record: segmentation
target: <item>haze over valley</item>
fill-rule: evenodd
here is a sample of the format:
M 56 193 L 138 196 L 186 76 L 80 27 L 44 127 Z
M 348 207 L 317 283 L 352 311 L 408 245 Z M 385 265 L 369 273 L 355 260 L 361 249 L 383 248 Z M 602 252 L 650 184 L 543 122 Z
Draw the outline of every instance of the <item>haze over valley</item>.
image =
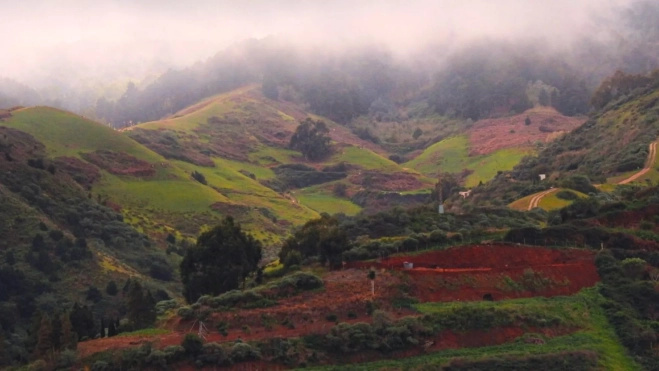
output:
M 0 4 L 4 57 L 0 59 L 0 370 L 258 369 L 451 370 L 655 370 L 659 292 L 659 2 L 647 0 L 297 1 L 134 1 L 30 0 Z

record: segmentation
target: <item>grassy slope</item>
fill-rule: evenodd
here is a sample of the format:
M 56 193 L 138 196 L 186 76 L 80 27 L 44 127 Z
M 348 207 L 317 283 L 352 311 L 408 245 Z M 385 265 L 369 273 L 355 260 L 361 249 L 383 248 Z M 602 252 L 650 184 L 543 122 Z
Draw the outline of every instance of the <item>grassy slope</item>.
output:
M 427 148 L 417 157 L 403 165 L 414 169 L 429 176 L 436 175 L 438 171 L 450 173 L 458 173 L 465 169 L 474 171 L 467 177 L 465 185 L 469 187 L 477 186 L 480 181 L 485 182 L 493 178 L 499 170 L 510 170 L 525 156 L 529 154 L 529 150 L 513 148 L 502 149 L 488 155 L 472 157 L 469 156 L 469 142 L 466 135 L 460 135 L 440 141 Z
M 362 209 L 345 199 L 337 198 L 326 188 L 315 187 L 295 191 L 299 204 L 292 206 L 288 199 L 262 186 L 258 181 L 271 179 L 276 176 L 270 168 L 279 164 L 297 163 L 302 161 L 299 153 L 272 144 L 259 141 L 254 134 L 258 127 L 250 126 L 249 121 L 266 122 L 274 122 L 281 131 L 293 132 L 299 123 L 294 117 L 307 116 L 307 113 L 287 103 L 270 101 L 262 97 L 255 87 L 251 86 L 215 96 L 179 112 L 172 117 L 159 121 L 140 124 L 138 128 L 150 130 L 165 129 L 184 133 L 198 141 L 210 140 L 197 131 L 211 116 L 236 118 L 242 122 L 237 125 L 222 125 L 219 130 L 239 137 L 251 148 L 247 156 L 247 161 L 230 160 L 222 157 L 212 157 L 218 168 L 212 169 L 199 168 L 178 163 L 180 167 L 190 170 L 195 169 L 201 172 L 231 200 L 251 205 L 270 208 L 275 214 L 296 224 L 313 217 L 319 212 L 355 214 Z M 327 119 L 311 115 L 311 117 L 324 120 L 332 133 L 346 142 L 336 142 L 336 153 L 327 160 L 312 165 L 318 168 L 329 165 L 345 162 L 365 170 L 387 173 L 412 173 L 421 180 L 422 188 L 432 187 L 433 181 L 413 170 L 406 169 L 365 146 L 355 145 L 355 137 L 344 128 Z M 240 169 L 255 174 L 257 183 L 239 173 Z M 265 195 L 275 202 L 268 205 L 266 200 L 260 199 Z
M 614 331 L 608 322 L 600 306 L 603 300 L 595 288 L 583 290 L 574 296 L 566 297 L 542 298 L 542 297 L 495 302 L 445 303 L 429 303 L 416 306 L 421 313 L 441 313 L 449 309 L 473 307 L 490 308 L 504 308 L 523 314 L 539 313 L 544 316 L 549 315 L 562 318 L 565 322 L 581 328 L 576 333 L 549 339 L 541 346 L 519 342 L 495 346 L 446 350 L 421 356 L 396 360 L 386 360 L 363 364 L 322 367 L 313 369 L 326 370 L 352 370 L 407 369 L 421 367 L 438 367 L 447 363 L 454 358 L 464 358 L 473 360 L 487 357 L 514 356 L 522 357 L 534 354 L 542 354 L 580 350 L 590 350 L 598 353 L 600 366 L 603 370 L 637 370 L 641 369 L 628 354 L 623 346 L 618 342 Z
M 547 211 L 559 209 L 572 204 L 573 201 L 565 200 L 556 197 L 556 193 L 563 189 L 560 189 L 556 192 L 554 192 L 542 198 L 537 206 Z M 537 193 L 522 198 L 517 200 L 507 206 L 516 210 L 524 211 L 528 210 L 529 204 L 531 200 Z M 578 195 L 578 196 L 582 198 L 588 197 L 588 196 L 580 192 L 573 190 L 568 190 Z
M 163 157 L 110 128 L 67 112 L 45 107 L 35 107 L 16 111 L 3 125 L 27 132 L 46 145 L 49 156 L 69 156 L 81 158 L 79 154 L 105 148 L 117 152 L 124 152 L 155 165 L 156 175 L 148 180 L 130 177 L 117 176 L 102 170 L 103 177 L 93 188 L 91 192 L 108 196 L 111 201 L 124 207 L 124 213 L 131 217 L 127 220 L 142 219 L 147 225 L 141 225 L 139 230 L 148 231 L 160 224 L 175 224 L 176 220 L 185 217 L 184 213 L 209 213 L 211 219 L 220 217 L 219 213 L 211 213 L 210 205 L 217 202 L 232 202 L 229 198 L 192 180 L 183 168 L 174 165 Z M 159 166 L 166 163 L 167 167 Z

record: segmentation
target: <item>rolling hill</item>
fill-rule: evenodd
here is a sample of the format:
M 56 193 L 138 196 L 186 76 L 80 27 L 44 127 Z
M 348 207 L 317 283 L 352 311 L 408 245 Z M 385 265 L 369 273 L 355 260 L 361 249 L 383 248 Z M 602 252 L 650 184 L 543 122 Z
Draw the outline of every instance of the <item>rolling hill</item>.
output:
M 404 165 L 430 176 L 436 175 L 438 171 L 456 174 L 460 174 L 464 181 L 465 186 L 470 188 L 493 179 L 498 172 L 511 170 L 526 156 L 535 153 L 538 145 L 544 145 L 579 126 L 585 120 L 581 118 L 563 116 L 553 108 L 540 106 L 529 110 L 521 114 L 503 118 L 482 119 L 474 123 L 462 133 L 432 144 Z
M 216 96 L 181 111 L 163 120 L 141 124 L 125 129 L 124 134 L 190 171 L 195 169 L 205 175 L 210 186 L 217 189 L 231 201 L 268 209 L 279 218 L 299 224 L 295 217 L 308 218 L 314 213 L 324 212 L 353 214 L 360 211 L 364 205 L 357 205 L 351 197 L 367 189 L 380 193 L 417 191 L 432 188 L 433 181 L 415 171 L 406 169 L 387 158 L 387 152 L 376 144 L 360 139 L 347 128 L 324 118 L 309 114 L 294 103 L 264 98 L 258 86 L 249 86 Z M 333 148 L 332 155 L 320 162 L 308 162 L 297 152 L 287 149 L 290 138 L 301 120 L 307 117 L 323 120 L 328 126 Z M 322 173 L 337 173 L 337 179 L 323 178 Z M 346 189 L 342 192 L 333 191 L 341 183 Z M 303 209 L 310 214 L 299 213 Z M 279 204 L 278 199 L 287 200 Z
M 302 223 L 318 214 L 308 208 L 293 204 L 291 200 L 275 192 L 236 170 L 236 162 L 218 159 L 218 166 L 211 171 L 209 167 L 198 167 L 180 160 L 169 160 L 120 133 L 110 128 L 66 112 L 44 107 L 34 107 L 15 111 L 2 125 L 29 133 L 45 145 L 46 155 L 58 163 L 90 191 L 94 197 L 100 198 L 122 213 L 128 222 L 140 231 L 162 239 L 168 234 L 194 236 L 202 229 L 218 222 L 222 216 L 231 213 L 267 242 L 274 243 L 273 236 L 283 234 L 290 226 Z M 190 174 L 196 170 L 204 174 L 209 184 L 205 185 L 194 180 Z

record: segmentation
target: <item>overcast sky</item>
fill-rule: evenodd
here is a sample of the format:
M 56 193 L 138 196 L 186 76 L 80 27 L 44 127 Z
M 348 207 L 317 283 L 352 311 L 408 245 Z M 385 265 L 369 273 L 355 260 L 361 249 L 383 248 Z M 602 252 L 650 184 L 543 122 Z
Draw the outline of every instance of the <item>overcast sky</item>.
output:
M 55 67 L 62 69 L 74 67 L 89 74 L 138 74 L 155 67 L 181 66 L 209 57 L 231 44 L 252 37 L 276 36 L 283 39 L 311 45 L 376 42 L 387 45 L 400 52 L 407 52 L 431 41 L 461 40 L 482 36 L 498 38 L 542 37 L 555 43 L 562 43 L 591 26 L 594 14 L 604 15 L 629 1 L 625 0 L 364 0 L 274 0 L 252 1 L 197 0 L 187 1 L 161 0 L 0 0 L 0 32 L 3 36 L 3 56 L 0 60 L 0 76 L 12 77 L 30 83 L 52 72 Z

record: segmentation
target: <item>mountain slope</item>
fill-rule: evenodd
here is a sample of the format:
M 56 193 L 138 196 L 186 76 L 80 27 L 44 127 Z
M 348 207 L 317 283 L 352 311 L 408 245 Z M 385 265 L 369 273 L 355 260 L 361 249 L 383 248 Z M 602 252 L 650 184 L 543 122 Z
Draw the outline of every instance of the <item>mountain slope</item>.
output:
M 181 290 L 176 281 L 171 259 L 147 236 L 140 233 L 126 223 L 123 216 L 95 199 L 88 197 L 88 191 L 68 174 L 57 160 L 48 157 L 46 146 L 27 133 L 0 125 L 0 202 L 0 302 L 0 337 L 10 333 L 21 334 L 7 338 L 12 349 L 26 349 L 30 348 L 29 325 L 37 311 L 70 310 L 75 301 L 84 305 L 92 303 L 95 317 L 119 315 L 121 308 L 121 294 L 107 295 L 104 290 L 111 281 L 120 287 L 130 278 L 139 278 L 160 301 L 176 294 Z
M 659 78 L 655 78 L 646 85 L 638 88 L 628 95 L 623 96 L 607 105 L 604 109 L 592 117 L 584 124 L 572 132 L 553 142 L 535 158 L 520 165 L 513 173 L 516 179 L 529 179 L 535 173 L 540 172 L 550 174 L 555 177 L 573 173 L 587 174 L 592 180 L 603 183 L 609 177 L 614 184 L 643 168 L 649 152 L 649 145 L 659 137 Z
M 480 120 L 466 127 L 463 133 L 432 144 L 404 165 L 428 175 L 436 175 L 439 171 L 448 173 L 461 174 L 467 187 L 474 187 L 481 182 L 485 183 L 495 177 L 499 171 L 509 171 L 526 156 L 535 152 L 537 146 L 550 142 L 561 135 L 572 130 L 585 121 L 577 117 L 565 117 L 551 107 L 536 107 L 518 115 L 502 118 Z
M 231 184 L 228 179 L 241 188 L 241 196 L 234 201 L 225 196 L 221 187 L 216 188 L 194 181 L 189 174 L 197 168 L 183 162 L 169 160 L 110 128 L 66 112 L 44 107 L 33 107 L 16 111 L 1 124 L 28 133 L 44 143 L 47 155 L 88 188 L 93 197 L 105 200 L 116 209 L 121 211 L 126 220 L 141 231 L 163 239 L 167 234 L 179 232 L 192 237 L 196 236 L 203 227 L 215 224 L 232 208 L 240 210 L 235 216 L 261 237 L 266 238 L 285 232 L 290 224 L 299 224 L 317 215 L 312 211 L 296 205 L 292 208 L 298 211 L 278 214 L 282 223 L 277 223 L 268 212 L 251 209 L 267 200 L 266 207 L 283 210 L 290 210 L 290 201 L 230 167 L 220 166 L 216 172 L 205 174 L 211 183 Z
M 188 169 L 195 168 L 206 176 L 209 184 L 218 189 L 232 201 L 249 203 L 253 197 L 245 194 L 247 189 L 268 197 L 259 201 L 276 215 L 299 214 L 300 207 L 322 212 L 354 214 L 362 208 L 351 202 L 351 197 L 366 189 L 382 193 L 425 190 L 432 187 L 433 181 L 415 171 L 406 169 L 387 158 L 387 152 L 376 144 L 360 139 L 347 128 L 324 118 L 309 114 L 298 105 L 291 102 L 264 98 L 258 86 L 247 86 L 206 100 L 181 111 L 171 117 L 158 121 L 140 124 L 125 130 L 126 135 L 168 158 L 177 161 L 177 166 Z M 327 124 L 332 141 L 333 153 L 321 162 L 308 162 L 297 152 L 287 149 L 290 138 L 302 119 L 308 117 L 322 120 Z M 271 202 L 285 197 L 288 204 Z M 344 188 L 344 192 L 334 192 L 340 183 Z

